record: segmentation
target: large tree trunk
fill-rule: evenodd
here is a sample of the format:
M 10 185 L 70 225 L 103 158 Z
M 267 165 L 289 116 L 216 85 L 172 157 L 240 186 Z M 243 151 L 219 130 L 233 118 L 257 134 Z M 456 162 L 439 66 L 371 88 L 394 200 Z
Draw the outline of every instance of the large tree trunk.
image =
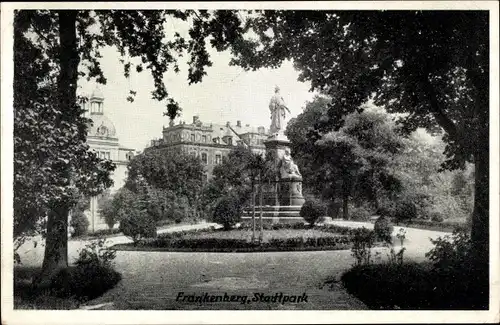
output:
M 472 294 L 480 298 L 479 302 L 483 308 L 487 308 L 489 293 L 489 158 L 488 141 L 486 138 L 484 147 L 477 151 L 475 155 L 475 177 L 474 208 L 472 218 L 471 238 L 472 242 L 472 255 L 470 263 L 470 271 L 472 271 L 472 283 L 474 283 Z
M 51 209 L 48 216 L 46 241 L 42 271 L 38 280 L 38 285 L 46 285 L 57 272 L 68 267 L 68 243 L 67 236 L 69 207 L 61 205 Z
M 78 75 L 79 54 L 77 48 L 76 21 L 78 11 L 74 10 L 69 10 L 65 11 L 58 11 L 59 21 L 59 26 L 60 48 L 59 57 L 60 73 L 58 83 L 58 102 L 59 108 L 63 115 L 55 126 L 64 121 L 64 116 L 71 116 L 71 110 L 76 107 L 76 90 Z M 45 283 L 49 280 L 62 268 L 68 268 L 68 219 L 70 208 L 69 202 L 64 201 L 54 204 L 51 211 L 48 216 L 46 245 L 45 250 L 42 272 L 38 280 L 39 284 Z M 60 185 L 66 188 L 70 183 L 70 171 L 69 166 L 61 170 L 65 177 L 68 181 Z

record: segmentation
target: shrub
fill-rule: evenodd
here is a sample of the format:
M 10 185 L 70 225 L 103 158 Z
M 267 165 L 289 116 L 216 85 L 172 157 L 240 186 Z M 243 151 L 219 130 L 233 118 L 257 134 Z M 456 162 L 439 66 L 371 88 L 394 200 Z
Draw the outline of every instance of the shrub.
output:
M 412 220 L 417 218 L 417 207 L 413 202 L 409 201 L 402 201 L 397 204 L 394 213 L 394 217 L 396 221 L 397 225 L 398 224 L 403 221 L 409 222 Z
M 120 273 L 116 272 L 112 266 L 112 262 L 116 255 L 116 251 L 108 250 L 104 247 L 104 241 L 103 239 L 92 242 L 80 251 L 75 267 L 61 270 L 54 278 L 51 283 L 51 290 L 53 294 L 59 297 L 75 297 L 81 301 L 93 299 L 99 296 L 116 285 L 121 279 Z
M 113 229 L 114 225 L 118 222 L 118 213 L 117 209 L 121 199 L 118 195 L 116 199 L 108 193 L 106 193 L 98 200 L 99 211 L 101 215 L 104 219 L 109 228 L 109 229 Z
M 103 236 L 118 234 L 122 231 L 118 228 L 114 228 L 112 229 L 101 229 L 97 230 L 91 234 L 93 235 L 92 236 L 98 237 Z
M 436 246 L 427 253 L 426 252 L 426 257 L 432 262 L 435 269 L 446 273 L 462 269 L 464 265 L 468 265 L 470 262 L 470 255 L 472 244 L 469 234 L 464 230 L 456 229 L 451 236 L 447 235 L 443 237 L 440 237 L 435 240 L 430 241 Z
M 300 215 L 305 221 L 309 223 L 311 227 L 323 216 L 325 216 L 326 212 L 326 207 L 321 201 L 314 199 L 310 199 L 306 200 L 302 207 L 300 211 Z
M 212 217 L 212 221 L 222 225 L 225 230 L 229 230 L 233 228 L 241 219 L 242 212 L 242 207 L 237 197 L 233 195 L 228 195 L 219 199 L 214 208 Z
M 130 237 L 136 243 L 142 238 L 147 238 L 156 237 L 157 232 L 155 220 L 149 216 L 145 210 L 135 210 L 120 221 L 120 225 L 119 229 L 123 232 L 124 235 Z
M 350 210 L 350 219 L 356 221 L 367 221 L 371 218 L 372 212 L 364 206 L 359 206 L 361 207 L 352 207 Z
M 358 228 L 353 229 L 352 236 L 352 241 L 353 245 L 351 251 L 352 251 L 352 255 L 355 259 L 356 265 L 360 265 L 369 264 L 371 260 L 371 249 L 373 245 L 374 241 L 374 233 L 368 229 L 364 227 Z
M 432 212 L 430 215 L 430 220 L 434 222 L 438 222 L 440 223 L 444 221 L 444 218 L 442 214 L 438 212 Z
M 376 221 L 374 225 L 374 232 L 377 240 L 383 241 L 389 243 L 393 242 L 392 241 L 392 233 L 394 229 L 393 225 L 391 224 L 390 220 L 387 216 L 381 215 Z
M 72 237 L 76 237 L 85 235 L 88 231 L 89 223 L 88 219 L 82 211 L 76 210 L 78 211 L 74 211 L 71 217 L 70 223 L 70 227 L 72 227 L 73 228 L 73 232 Z

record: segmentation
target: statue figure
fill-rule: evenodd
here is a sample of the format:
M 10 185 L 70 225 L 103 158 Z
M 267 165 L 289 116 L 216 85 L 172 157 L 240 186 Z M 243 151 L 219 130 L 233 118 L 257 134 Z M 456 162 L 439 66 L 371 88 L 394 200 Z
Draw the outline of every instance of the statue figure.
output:
M 291 112 L 286 106 L 285 102 L 280 94 L 280 89 L 277 85 L 275 88 L 275 95 L 271 98 L 269 106 L 271 113 L 271 117 L 270 136 L 277 136 L 284 131 L 285 125 L 286 111 Z
M 280 172 L 281 178 L 284 179 L 298 177 L 300 178 L 301 176 L 300 172 L 296 164 L 294 163 L 292 158 L 290 154 L 290 149 L 286 148 L 285 152 L 281 161 Z

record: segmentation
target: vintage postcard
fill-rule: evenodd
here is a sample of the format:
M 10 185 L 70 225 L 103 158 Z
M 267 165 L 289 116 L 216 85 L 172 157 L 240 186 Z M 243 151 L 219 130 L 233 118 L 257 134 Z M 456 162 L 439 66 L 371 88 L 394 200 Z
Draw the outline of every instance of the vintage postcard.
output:
M 2 324 L 97 324 L 428 323 L 499 322 L 499 192 L 498 3 L 494 1 L 397 1 L 253 2 L 123 2 L 1 3 L 2 79 Z

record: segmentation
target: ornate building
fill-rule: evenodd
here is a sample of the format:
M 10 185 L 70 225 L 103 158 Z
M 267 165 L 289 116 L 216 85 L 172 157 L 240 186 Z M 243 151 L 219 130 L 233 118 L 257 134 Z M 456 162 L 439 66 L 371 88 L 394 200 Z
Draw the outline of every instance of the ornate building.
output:
M 125 148 L 120 146 L 114 123 L 104 114 L 104 97 L 101 91 L 96 88 L 92 93 L 85 108 L 89 118 L 93 120 L 93 125 L 89 129 L 87 140 L 90 149 L 96 152 L 100 158 L 110 159 L 115 163 L 116 167 L 111 176 L 114 182 L 113 187 L 109 189 L 109 194 L 113 194 L 124 185 L 127 171 L 127 162 L 136 154 L 134 149 Z M 101 196 L 91 198 L 90 208 L 86 213 L 90 223 L 89 232 L 93 232 L 100 229 L 108 228 L 104 220 L 99 213 L 99 203 Z
M 150 146 L 145 150 L 176 150 L 186 152 L 199 157 L 206 166 L 205 180 L 211 178 L 214 166 L 221 163 L 233 147 L 240 145 L 250 147 L 252 151 L 264 154 L 266 151 L 264 143 L 268 136 L 264 127 L 255 128 L 248 125 L 243 126 L 239 120 L 234 126 L 228 122 L 224 125 L 211 123 L 203 123 L 198 116 L 194 116 L 191 124 L 181 122 L 176 125 L 171 121 L 169 127 L 163 127 L 163 137 L 158 140 L 152 140 Z

